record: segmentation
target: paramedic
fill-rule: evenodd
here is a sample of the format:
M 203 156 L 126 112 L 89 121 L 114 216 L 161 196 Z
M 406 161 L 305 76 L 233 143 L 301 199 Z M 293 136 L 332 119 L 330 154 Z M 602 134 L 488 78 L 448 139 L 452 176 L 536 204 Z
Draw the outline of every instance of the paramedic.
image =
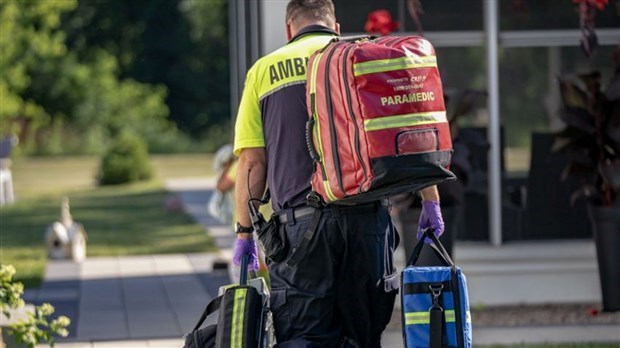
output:
M 267 185 L 271 195 L 274 221 L 288 248 L 286 259 L 290 259 L 309 227 L 317 209 L 322 210 L 312 237 L 302 250 L 303 255 L 293 267 L 285 261 L 267 260 L 271 282 L 271 307 L 278 347 L 379 347 L 382 332 L 390 320 L 398 287 L 398 274 L 392 263 L 392 253 L 399 241 L 385 201 L 348 207 L 308 205 L 307 197 L 311 192 L 310 178 L 314 167 L 305 143 L 305 124 L 308 119 L 305 91 L 307 58 L 339 34 L 339 25 L 336 21 L 332 0 L 290 0 L 286 9 L 286 30 L 289 41 L 285 46 L 258 60 L 248 72 L 235 127 L 234 153 L 239 156 L 236 192 L 236 205 L 238 210 L 237 235 L 232 261 L 239 264 L 242 254 L 249 254 L 255 262 L 257 246 L 253 236 L 247 203 L 250 195 L 261 198 Z M 424 209 L 421 226 L 435 228 L 437 236 L 444 232 L 436 186 L 422 191 Z

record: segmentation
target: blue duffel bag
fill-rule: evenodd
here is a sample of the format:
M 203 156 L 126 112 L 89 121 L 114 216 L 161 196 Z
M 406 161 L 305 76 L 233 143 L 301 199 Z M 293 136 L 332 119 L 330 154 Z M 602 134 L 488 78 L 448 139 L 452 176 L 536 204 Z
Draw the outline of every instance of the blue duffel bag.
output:
M 472 346 L 472 331 L 466 279 L 460 268 L 456 266 L 445 249 L 431 230 L 427 230 L 414 249 L 406 267 L 402 272 L 401 283 L 402 322 L 404 343 L 407 348 L 429 347 L 433 348 L 448 347 L 468 348 Z M 445 266 L 431 266 L 419 267 L 415 266 L 424 245 L 430 246 Z M 425 238 L 430 238 L 433 243 L 424 243 Z

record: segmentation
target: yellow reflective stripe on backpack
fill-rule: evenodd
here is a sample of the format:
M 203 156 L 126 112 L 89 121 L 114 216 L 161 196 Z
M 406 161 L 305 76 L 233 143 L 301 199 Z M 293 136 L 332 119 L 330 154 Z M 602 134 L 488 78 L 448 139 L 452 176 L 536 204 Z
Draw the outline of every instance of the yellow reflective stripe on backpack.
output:
M 447 122 L 446 111 L 440 112 L 428 112 L 407 114 L 383 117 L 374 119 L 368 119 L 364 121 L 364 127 L 365 131 L 372 131 L 393 128 L 412 126 L 416 126 L 435 123 Z
M 398 58 L 376 60 L 353 64 L 354 76 L 358 76 L 367 74 L 414 68 L 430 68 L 428 67 L 437 68 L 437 61 L 436 56 L 426 56 L 422 57 L 410 56 L 407 56 Z
M 231 348 L 242 348 L 243 344 L 243 330 L 245 306 L 245 301 L 247 293 L 247 288 L 241 288 L 235 290 L 233 309 L 232 317 L 231 334 Z

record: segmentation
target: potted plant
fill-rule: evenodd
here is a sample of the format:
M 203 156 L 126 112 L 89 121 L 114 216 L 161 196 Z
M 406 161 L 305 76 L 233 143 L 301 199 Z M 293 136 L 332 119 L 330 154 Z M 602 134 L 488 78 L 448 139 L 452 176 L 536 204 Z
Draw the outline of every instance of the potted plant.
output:
M 610 79 L 605 79 L 599 71 L 591 71 L 586 73 L 560 77 L 559 82 L 562 102 L 560 116 L 566 125 L 563 130 L 554 134 L 554 143 L 552 151 L 568 153 L 569 161 L 562 174 L 562 180 L 571 177 L 576 178 L 580 187 L 571 195 L 571 201 L 582 198 L 586 198 L 589 216 L 596 247 L 603 301 L 603 311 L 620 311 L 620 254 L 617 249 L 620 244 L 620 45 L 614 52 L 615 69 Z

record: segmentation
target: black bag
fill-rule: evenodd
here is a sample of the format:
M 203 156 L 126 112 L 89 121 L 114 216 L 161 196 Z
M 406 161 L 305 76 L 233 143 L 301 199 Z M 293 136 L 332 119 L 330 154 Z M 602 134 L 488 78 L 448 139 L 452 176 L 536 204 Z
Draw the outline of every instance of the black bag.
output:
M 268 310 L 264 296 L 269 296 L 260 293 L 255 287 L 248 285 L 247 276 L 248 255 L 243 255 L 240 274 L 240 285 L 234 285 L 227 288 L 222 295 L 218 296 L 208 304 L 195 327 L 185 338 L 184 348 L 231 348 L 235 347 L 244 348 L 259 348 L 265 346 L 265 326 Z M 219 309 L 218 324 L 200 328 L 207 316 Z

